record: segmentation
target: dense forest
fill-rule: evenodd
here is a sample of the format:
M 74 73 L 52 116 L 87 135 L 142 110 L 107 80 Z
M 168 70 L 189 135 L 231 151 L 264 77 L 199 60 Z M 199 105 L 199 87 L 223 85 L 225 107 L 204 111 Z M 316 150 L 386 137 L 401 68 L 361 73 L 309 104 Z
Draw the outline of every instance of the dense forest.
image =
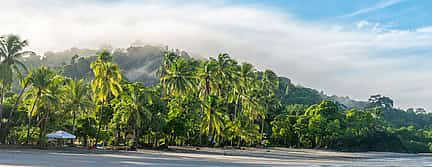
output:
M 47 145 L 46 133 L 58 130 L 65 130 L 78 136 L 76 142 L 84 146 L 92 146 L 96 144 L 111 146 L 123 145 L 137 148 L 144 147 L 164 147 L 168 145 L 191 146 L 281 146 L 285 147 L 330 149 L 346 151 L 432 152 L 432 115 L 421 108 L 403 110 L 394 107 L 394 101 L 389 97 L 378 95 L 372 95 L 367 102 L 355 101 L 347 97 L 329 96 L 316 90 L 293 84 L 290 79 L 279 76 L 270 70 L 258 70 L 250 63 L 240 63 L 223 53 L 207 59 L 195 58 L 183 51 L 151 46 L 132 46 L 126 49 L 117 49 L 107 48 L 99 50 L 83 49 L 73 49 L 60 53 L 48 52 L 42 57 L 36 56 L 34 52 L 26 51 L 27 42 L 14 35 L 8 35 L 0 37 L 0 143 L 11 144 Z

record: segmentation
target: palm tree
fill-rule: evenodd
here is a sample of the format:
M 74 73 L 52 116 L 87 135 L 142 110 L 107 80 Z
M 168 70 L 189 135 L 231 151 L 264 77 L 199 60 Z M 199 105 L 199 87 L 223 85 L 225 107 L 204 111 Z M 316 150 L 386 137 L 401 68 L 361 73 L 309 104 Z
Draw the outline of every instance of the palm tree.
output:
M 96 97 L 94 98 L 101 104 L 100 108 L 99 119 L 98 131 L 97 132 L 95 144 L 97 144 L 99 138 L 101 127 L 102 120 L 102 116 L 104 105 L 109 103 L 108 100 L 108 95 L 112 95 L 116 97 L 119 95 L 122 90 L 120 83 L 122 77 L 119 66 L 116 64 L 112 63 L 112 57 L 110 53 L 106 51 L 103 51 L 98 54 L 98 57 L 96 61 L 91 63 L 91 68 L 93 71 L 95 78 L 92 80 L 91 85 L 92 90 Z
M 262 95 L 260 99 L 262 105 L 264 110 L 261 115 L 261 140 L 263 140 L 264 136 L 263 137 L 264 131 L 264 124 L 266 117 L 266 113 L 268 113 L 270 108 L 270 106 L 274 107 L 277 105 L 269 105 L 275 103 L 275 88 L 277 87 L 278 83 L 278 78 L 276 74 L 272 71 L 270 70 L 266 70 L 262 73 L 262 77 L 260 83 L 260 88 Z
M 222 99 L 218 96 L 214 95 L 210 95 L 206 100 L 206 106 L 204 112 L 204 116 L 202 121 L 201 124 L 203 131 L 209 138 L 211 142 L 215 141 L 217 136 L 221 136 L 225 126 L 224 123 L 225 120 L 228 120 L 227 116 L 224 111 L 225 111 L 225 107 Z
M 235 121 L 236 121 L 237 115 L 237 111 L 241 106 L 241 110 L 242 109 L 252 102 L 251 96 L 249 96 L 249 92 L 254 88 L 255 71 L 254 66 L 248 63 L 243 63 L 240 67 L 239 77 L 238 82 L 235 83 L 233 87 L 235 98 L 234 120 Z M 247 104 L 244 106 L 242 105 Z
M 196 65 L 194 61 L 184 58 L 178 58 L 166 69 L 165 74 L 161 79 L 161 81 L 165 90 L 168 95 L 177 96 L 182 94 L 189 90 L 193 90 L 193 84 L 195 83 L 196 79 L 196 78 L 193 74 L 194 69 Z
M 173 52 L 166 52 L 164 55 L 162 62 L 162 63 L 159 73 L 160 71 L 160 77 L 163 78 L 165 76 L 166 72 L 167 68 L 168 70 L 173 63 L 174 65 L 175 60 L 179 58 L 181 56 L 179 56 Z M 162 85 L 164 84 L 162 83 L 161 83 Z
M 3 104 L 6 92 L 10 87 L 13 80 L 13 72 L 17 73 L 19 78 L 23 78 L 19 67 L 27 71 L 27 69 L 25 65 L 17 59 L 25 55 L 34 54 L 33 52 L 27 51 L 23 51 L 21 50 L 29 44 L 26 40 L 21 40 L 18 36 L 14 35 L 0 36 L 0 74 L 1 72 L 0 79 L 0 105 Z M 3 118 L 3 114 L 0 109 L 0 120 L 4 119 Z M 11 113 L 15 110 L 14 106 Z M 2 127 L 2 123 L 0 123 L 0 128 Z M 18 105 L 19 97 L 16 104 Z M 11 119 L 11 117 L 8 118 Z
M 231 85 L 226 83 L 228 81 L 234 81 L 234 78 L 236 75 L 235 65 L 237 64 L 235 61 L 230 58 L 228 54 L 224 53 L 218 55 L 217 59 L 211 58 L 209 59 L 215 63 L 214 78 L 214 79 L 218 81 L 217 86 L 218 84 L 218 95 L 220 96 L 224 96 L 224 91 L 222 90 Z
M 27 72 L 26 66 L 19 60 L 22 56 L 29 55 L 34 55 L 35 53 L 31 51 L 22 51 L 28 44 L 27 40 L 21 40 L 19 36 L 13 35 L 0 36 L 0 71 L 2 75 L 0 75 L 0 80 L 2 80 L 1 84 L 0 93 L 1 95 L 0 100 L 0 104 L 3 103 L 5 91 L 6 91 L 12 82 L 13 78 L 14 71 L 21 79 L 22 75 L 20 68 Z
M 47 67 L 43 66 L 39 68 L 38 68 L 31 72 L 30 73 L 26 78 L 27 82 L 29 83 L 32 88 L 28 93 L 27 96 L 30 100 L 32 104 L 31 103 L 31 108 L 29 108 L 28 120 L 27 135 L 27 142 L 25 143 L 29 144 L 30 140 L 30 131 L 32 116 L 36 115 L 35 114 L 35 111 L 38 111 L 39 106 L 41 102 L 40 101 L 42 96 L 49 94 L 49 90 L 48 89 L 51 83 L 56 79 L 56 75 L 55 71 L 52 70 Z
M 200 122 L 204 121 L 203 120 L 204 112 L 205 108 L 205 104 L 207 101 L 208 96 L 210 95 L 211 91 L 216 89 L 217 87 L 217 83 L 213 75 L 215 69 L 215 65 L 214 61 L 205 61 L 201 62 L 200 67 L 198 68 L 196 73 L 198 85 L 198 89 L 196 89 L 198 92 L 198 96 L 201 101 Z M 203 129 L 200 129 L 199 140 L 200 146 L 202 143 L 202 133 Z
M 247 120 L 249 118 L 241 118 L 244 117 L 248 117 L 245 115 L 239 115 L 239 118 L 235 121 L 231 121 L 226 124 L 226 132 L 228 136 L 228 137 L 231 141 L 231 145 L 233 145 L 233 141 L 237 136 L 237 147 L 241 147 L 240 146 L 243 140 L 246 143 L 250 143 L 253 139 L 253 137 L 259 135 L 259 126 Z
M 65 88 L 65 93 L 63 94 L 63 98 L 66 104 L 66 108 L 71 112 L 73 116 L 72 125 L 72 134 L 75 134 L 76 118 L 77 114 L 81 113 L 81 111 L 91 107 L 92 105 L 91 99 L 88 95 L 89 91 L 89 87 L 88 86 L 83 79 L 77 80 L 73 79 L 69 79 L 66 83 Z
M 41 95 L 39 99 L 39 104 L 38 108 L 40 108 L 40 110 L 38 110 L 38 114 L 39 120 L 38 124 L 40 128 L 39 139 L 39 144 L 42 144 L 43 139 L 42 141 L 44 135 L 46 134 L 47 128 L 49 126 L 48 121 L 51 115 L 55 114 L 56 113 L 60 113 L 62 110 L 62 105 L 60 104 L 64 104 L 63 99 L 61 98 L 64 93 L 64 91 L 63 87 L 65 83 L 65 78 L 62 76 L 55 74 L 55 75 L 48 83 L 48 85 L 46 89 Z
M 117 116 L 121 118 L 118 119 L 125 125 L 125 127 L 131 131 L 133 135 L 135 140 L 134 144 L 135 146 L 139 143 L 138 139 L 140 135 L 139 132 L 142 127 L 145 120 L 151 118 L 151 112 L 147 107 L 153 103 L 152 95 L 148 92 L 142 83 L 137 82 L 135 83 L 130 83 L 126 84 L 123 92 L 114 107 Z

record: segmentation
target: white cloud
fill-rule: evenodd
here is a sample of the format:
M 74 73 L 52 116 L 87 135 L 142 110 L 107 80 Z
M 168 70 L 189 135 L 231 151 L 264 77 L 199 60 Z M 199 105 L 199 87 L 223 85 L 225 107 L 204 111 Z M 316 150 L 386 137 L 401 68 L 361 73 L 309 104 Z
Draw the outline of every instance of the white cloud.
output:
M 49 50 L 61 50 L 72 47 L 87 47 L 96 48 L 103 44 L 109 43 L 117 47 L 126 47 L 136 39 L 151 43 L 162 43 L 174 48 L 179 48 L 202 55 L 215 56 L 220 52 L 227 52 L 237 59 L 251 62 L 262 68 L 271 68 L 301 84 L 323 90 L 331 94 L 346 95 L 359 99 L 366 99 L 370 94 L 381 93 L 394 98 L 400 107 L 415 106 L 425 106 L 432 110 L 432 105 L 429 100 L 432 99 L 432 70 L 427 64 L 432 62 L 412 50 L 430 48 L 432 43 L 432 32 L 425 28 L 412 31 L 391 30 L 381 31 L 374 31 L 366 29 L 348 29 L 333 25 L 326 25 L 299 20 L 288 15 L 264 8 L 227 5 L 219 3 L 208 4 L 200 3 L 179 3 L 175 1 L 163 4 L 158 1 L 148 1 L 144 3 L 122 1 L 109 3 L 77 1 L 72 2 L 61 0 L 37 1 L 20 0 L 3 2 L 0 8 L 0 33 L 15 33 L 30 40 L 31 49 L 41 52 Z

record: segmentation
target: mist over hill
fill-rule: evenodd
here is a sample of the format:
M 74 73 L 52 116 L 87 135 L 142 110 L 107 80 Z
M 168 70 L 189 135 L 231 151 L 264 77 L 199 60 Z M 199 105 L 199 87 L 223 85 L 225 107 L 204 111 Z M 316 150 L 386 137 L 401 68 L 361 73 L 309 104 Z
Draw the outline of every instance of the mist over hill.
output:
M 96 60 L 96 55 L 99 50 L 108 50 L 113 52 L 113 61 L 118 64 L 122 70 L 123 75 L 130 81 L 137 81 L 142 82 L 146 85 L 153 85 L 159 82 L 158 71 L 162 62 L 164 53 L 168 51 L 168 47 L 166 47 L 133 43 L 129 48 L 112 49 L 114 48 L 107 46 L 101 49 L 87 49 L 73 48 L 58 52 L 53 52 L 51 51 L 45 52 L 43 56 L 34 56 L 25 58 L 25 63 L 31 68 L 43 65 L 53 67 L 59 69 L 66 76 L 73 78 L 82 79 L 80 78 L 90 79 L 93 75 L 90 67 L 90 63 Z M 283 99 L 284 104 L 304 104 L 309 105 L 317 103 L 324 99 L 331 100 L 338 103 L 344 108 L 357 108 L 361 109 L 367 107 L 369 103 L 364 101 L 358 101 L 351 99 L 347 96 L 335 96 L 337 95 L 328 96 L 322 91 L 297 85 L 291 82 L 291 80 L 285 77 L 279 77 L 279 81 L 280 91 L 278 96 Z M 191 55 L 184 51 L 176 49 L 175 52 L 180 55 L 186 57 L 201 58 L 203 57 Z

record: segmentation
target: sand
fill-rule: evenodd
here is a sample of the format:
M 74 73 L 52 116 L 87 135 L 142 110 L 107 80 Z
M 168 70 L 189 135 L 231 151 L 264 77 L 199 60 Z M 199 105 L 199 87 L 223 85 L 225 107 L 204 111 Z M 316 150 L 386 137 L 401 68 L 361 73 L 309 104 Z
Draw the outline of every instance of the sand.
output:
M 432 166 L 432 156 L 424 154 L 408 154 L 379 152 L 351 153 L 305 149 L 271 148 L 266 149 L 250 148 L 245 148 L 244 150 L 232 149 L 204 148 L 188 147 L 170 147 L 170 149 L 165 151 L 147 150 L 139 150 L 138 152 L 104 151 L 68 150 L 48 150 L 26 149 L 0 149 L 0 167 L 6 166 L 21 167 L 34 166 L 43 167 L 54 166 L 52 167 L 63 166 L 67 167 L 84 166 L 114 167 L 121 166 L 223 166 L 234 166 L 238 167 L 247 166 Z

